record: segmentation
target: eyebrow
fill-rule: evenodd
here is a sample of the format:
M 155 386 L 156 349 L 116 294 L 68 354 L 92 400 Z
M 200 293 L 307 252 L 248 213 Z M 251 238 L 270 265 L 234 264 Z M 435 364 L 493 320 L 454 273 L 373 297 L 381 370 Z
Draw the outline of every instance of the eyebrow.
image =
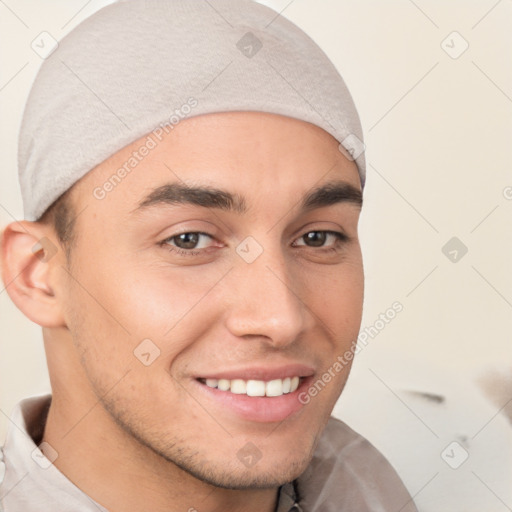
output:
M 239 194 L 208 186 L 193 186 L 182 183 L 169 183 L 161 186 L 153 190 L 141 200 L 136 208 L 132 210 L 131 214 L 162 204 L 173 205 L 184 204 L 235 212 L 241 214 L 247 212 L 248 208 L 244 197 Z M 303 212 L 340 203 L 351 203 L 361 208 L 363 200 L 362 193 L 358 188 L 346 182 L 340 181 L 327 183 L 314 189 L 302 197 L 299 203 L 299 207 Z

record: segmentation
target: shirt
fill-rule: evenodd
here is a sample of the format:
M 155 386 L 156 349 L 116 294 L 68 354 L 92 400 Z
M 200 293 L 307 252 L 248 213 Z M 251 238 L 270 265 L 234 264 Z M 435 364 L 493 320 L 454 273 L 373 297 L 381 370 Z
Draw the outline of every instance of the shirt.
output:
M 279 488 L 278 501 L 275 512 L 406 512 L 417 512 L 415 505 L 394 469 L 379 451 L 342 421 L 331 416 L 319 440 L 312 459 L 304 473 L 292 482 L 283 485 Z M 52 395 L 48 394 L 24 399 L 17 404 L 11 415 L 5 443 L 0 452 L 0 512 L 40 512 L 44 511 L 89 512 L 109 512 L 76 486 L 47 459 L 35 443 L 41 440 Z

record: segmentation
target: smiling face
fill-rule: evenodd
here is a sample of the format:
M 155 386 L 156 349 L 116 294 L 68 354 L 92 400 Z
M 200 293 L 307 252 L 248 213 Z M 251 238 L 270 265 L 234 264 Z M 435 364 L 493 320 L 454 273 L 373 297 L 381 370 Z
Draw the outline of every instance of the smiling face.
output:
M 104 432 L 120 429 L 134 446 L 141 446 L 204 481 L 225 488 L 274 487 L 295 478 L 304 471 L 348 375 L 348 364 L 305 406 L 298 397 L 334 364 L 358 336 L 363 296 L 363 271 L 357 228 L 360 209 L 360 183 L 356 165 L 343 156 L 335 139 L 315 125 L 273 114 L 240 112 L 203 115 L 183 121 L 149 151 L 121 180 L 111 178 L 148 139 L 143 137 L 93 170 L 74 186 L 72 198 L 78 216 L 75 227 L 77 234 L 69 271 L 63 273 L 63 305 L 71 350 L 79 364 L 56 355 L 63 347 L 46 343 L 55 398 L 59 387 L 73 389 L 75 404 L 94 393 L 104 406 Z M 66 381 L 54 377 L 60 370 L 66 373 Z

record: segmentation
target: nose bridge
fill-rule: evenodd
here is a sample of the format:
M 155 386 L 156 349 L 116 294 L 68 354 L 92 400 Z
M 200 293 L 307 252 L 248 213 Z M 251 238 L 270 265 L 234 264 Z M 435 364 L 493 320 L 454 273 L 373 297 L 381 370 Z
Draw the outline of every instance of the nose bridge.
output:
M 311 319 L 311 315 L 305 304 L 304 299 L 299 296 L 300 283 L 291 282 L 290 268 L 281 250 L 265 248 L 251 263 L 242 256 L 237 262 L 231 276 L 233 293 L 231 303 L 227 317 L 227 326 L 235 336 L 254 335 L 264 336 L 270 339 L 275 346 L 283 346 L 290 343 L 300 335 L 307 327 Z

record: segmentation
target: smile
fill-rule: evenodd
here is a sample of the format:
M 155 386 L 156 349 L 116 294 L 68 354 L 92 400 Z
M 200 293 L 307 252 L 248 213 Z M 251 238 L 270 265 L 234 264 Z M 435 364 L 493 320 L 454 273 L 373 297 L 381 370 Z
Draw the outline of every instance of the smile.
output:
M 275 379 L 268 381 L 259 380 L 227 379 L 197 379 L 202 383 L 211 388 L 215 388 L 221 391 L 227 391 L 234 394 L 245 395 L 252 397 L 278 397 L 296 391 L 299 386 L 301 378 L 297 376 Z

